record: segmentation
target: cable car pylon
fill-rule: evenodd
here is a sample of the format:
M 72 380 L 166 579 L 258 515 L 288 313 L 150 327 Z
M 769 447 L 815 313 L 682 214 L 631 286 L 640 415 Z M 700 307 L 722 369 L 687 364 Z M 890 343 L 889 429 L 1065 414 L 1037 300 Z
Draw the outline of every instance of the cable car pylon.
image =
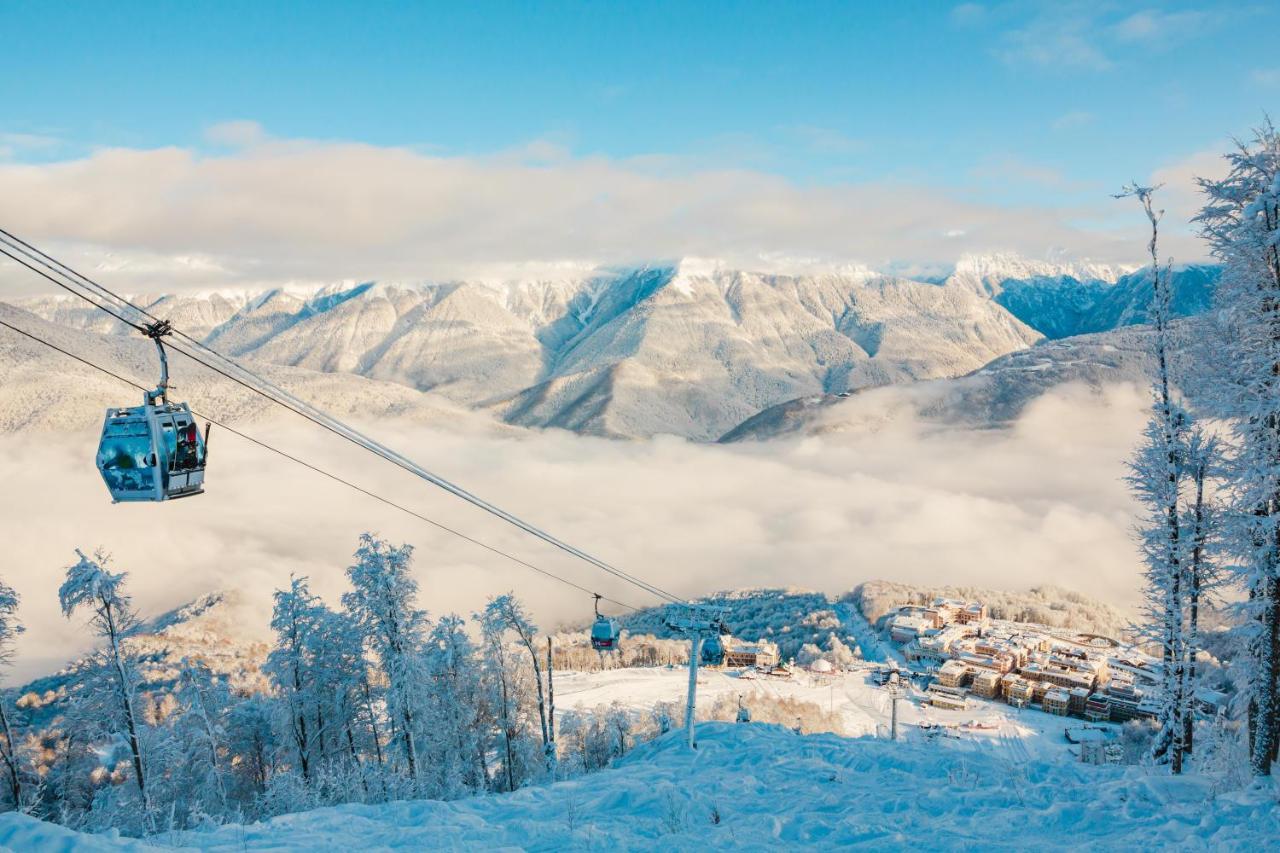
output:
M 699 604 L 680 604 L 667 606 L 666 624 L 672 630 L 689 636 L 691 641 L 689 660 L 689 679 L 686 708 L 685 725 L 688 747 L 696 750 L 695 718 L 696 704 L 697 671 L 704 640 L 713 636 L 719 643 L 719 635 L 724 632 L 724 624 L 727 608 L 722 606 Z M 723 657 L 723 649 L 721 645 L 721 660 Z

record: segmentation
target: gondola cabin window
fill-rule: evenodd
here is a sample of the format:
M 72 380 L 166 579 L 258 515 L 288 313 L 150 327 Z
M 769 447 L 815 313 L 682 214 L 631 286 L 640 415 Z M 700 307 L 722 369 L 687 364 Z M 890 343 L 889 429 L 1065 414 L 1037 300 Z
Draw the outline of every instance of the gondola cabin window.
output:
M 111 492 L 151 492 L 154 488 L 155 458 L 147 422 L 143 419 L 109 419 L 105 427 L 99 454 L 99 466 Z

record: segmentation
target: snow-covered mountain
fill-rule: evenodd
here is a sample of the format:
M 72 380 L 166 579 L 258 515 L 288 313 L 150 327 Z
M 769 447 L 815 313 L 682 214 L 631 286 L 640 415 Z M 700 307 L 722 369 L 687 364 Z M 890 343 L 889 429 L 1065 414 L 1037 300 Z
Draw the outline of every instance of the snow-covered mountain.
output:
M 81 430 L 99 427 L 106 407 L 140 404 L 143 393 L 31 340 L 0 327 L 0 433 L 30 429 Z M 507 428 L 448 401 L 398 384 L 367 379 L 357 376 L 270 365 L 255 365 L 268 379 L 305 399 L 314 400 L 339 417 L 365 419 L 392 417 L 427 425 L 464 422 L 474 429 Z M 0 302 L 0 319 L 147 387 L 158 381 L 158 366 L 153 345 L 144 339 L 86 331 L 41 318 L 25 310 Z M 189 401 L 203 414 L 238 423 L 279 413 L 261 397 L 203 368 L 195 368 L 182 357 L 173 357 L 171 363 L 174 396 Z M 80 320 L 94 319 L 78 314 Z
M 263 668 L 269 648 L 268 613 L 264 611 L 262 598 L 237 590 L 223 590 L 207 594 L 139 625 L 124 641 L 139 673 L 143 690 L 156 695 L 172 692 L 180 678 L 213 677 L 224 681 L 228 687 L 240 693 L 262 692 L 269 687 Z M 84 689 L 85 672 L 92 662 L 92 656 L 71 661 L 57 672 L 33 680 L 16 690 L 18 709 L 22 712 L 24 724 L 35 729 L 52 724 L 78 692 Z
M 1115 384 L 1145 385 L 1149 380 L 1149 331 L 1143 326 L 1049 341 L 1001 357 L 963 377 L 925 382 L 904 389 L 833 395 L 815 395 L 795 399 L 762 411 L 720 437 L 722 442 L 767 440 L 794 435 L 813 435 L 861 428 L 896 413 L 940 424 L 986 427 L 1012 423 L 1033 400 L 1067 383 L 1079 383 L 1096 390 Z
M 1146 323 L 1151 295 L 1150 267 L 1128 267 L 1080 263 L 1058 264 L 1027 260 L 1010 254 L 963 257 L 946 283 L 987 295 L 1019 319 L 1048 338 L 1060 338 Z M 1184 265 L 1173 270 L 1173 298 L 1171 307 L 1174 317 L 1188 317 L 1208 310 L 1220 269 L 1209 265 Z
M 372 393 L 354 377 L 376 380 L 378 397 L 395 387 L 428 393 L 385 405 L 404 408 L 420 404 L 486 410 L 517 426 L 561 428 L 610 437 L 645 437 L 665 432 L 712 441 L 753 416 L 791 400 L 905 382 L 960 377 L 1041 339 L 1130 325 L 1145 320 L 1146 273 L 1086 264 L 1050 264 L 997 255 L 964 258 L 944 281 L 927 283 L 853 267 L 793 275 L 744 271 L 703 259 L 628 269 L 577 273 L 553 280 L 431 283 L 346 283 L 333 286 L 140 298 L 154 312 L 227 354 L 296 371 L 314 386 L 321 375 L 335 376 L 335 388 L 315 388 L 314 403 L 341 411 L 357 408 L 341 395 Z M 85 305 L 61 296 L 26 300 L 20 306 L 55 324 L 102 334 L 123 331 L 113 320 Z M 1205 306 L 1216 274 L 1212 267 L 1189 267 L 1178 272 L 1178 310 L 1191 314 Z M 7 393 L 10 397 L 47 397 L 46 388 Z M 11 406 L 0 401 L 0 417 L 13 421 Z

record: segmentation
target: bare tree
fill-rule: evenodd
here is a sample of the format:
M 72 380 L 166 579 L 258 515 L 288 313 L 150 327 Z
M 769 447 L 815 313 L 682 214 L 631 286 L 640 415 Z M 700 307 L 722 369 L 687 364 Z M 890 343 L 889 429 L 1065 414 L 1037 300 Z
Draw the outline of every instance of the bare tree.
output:
M 1181 499 L 1185 439 L 1190 417 L 1173 399 L 1170 372 L 1171 266 L 1161 266 L 1158 250 L 1159 223 L 1163 212 L 1154 210 L 1151 197 L 1157 188 L 1140 186 L 1135 182 L 1123 188 L 1116 198 L 1134 197 L 1140 202 L 1152 228 L 1148 246 L 1151 262 L 1155 368 L 1153 408 L 1143 442 L 1130 465 L 1129 484 L 1148 508 L 1148 521 L 1139 529 L 1145 561 L 1147 613 L 1155 628 L 1155 638 L 1160 645 L 1163 665 L 1159 717 L 1160 730 L 1152 744 L 1152 756 L 1158 763 L 1168 763 L 1174 775 L 1182 771 L 1185 704 L 1185 651 L 1183 541 Z

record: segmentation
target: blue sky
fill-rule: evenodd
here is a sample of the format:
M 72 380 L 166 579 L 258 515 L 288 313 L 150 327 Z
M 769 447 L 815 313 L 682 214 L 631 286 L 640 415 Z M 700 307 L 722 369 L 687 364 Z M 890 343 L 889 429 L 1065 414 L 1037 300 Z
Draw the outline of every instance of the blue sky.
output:
M 361 3 L 9 3 L 0 4 L 0 79 L 6 81 L 0 124 L 0 162 L 46 165 L 76 160 L 108 148 L 148 150 L 169 146 L 214 159 L 253 138 L 362 143 L 443 158 L 519 157 L 527 164 L 603 161 L 672 174 L 739 169 L 805 190 L 895 184 L 939 188 L 958 203 L 1055 209 L 1071 227 L 1110 227 L 1108 209 L 1090 207 L 1125 180 L 1184 165 L 1247 130 L 1280 95 L 1280 59 L 1260 34 L 1280 30 L 1280 5 L 1176 3 Z

